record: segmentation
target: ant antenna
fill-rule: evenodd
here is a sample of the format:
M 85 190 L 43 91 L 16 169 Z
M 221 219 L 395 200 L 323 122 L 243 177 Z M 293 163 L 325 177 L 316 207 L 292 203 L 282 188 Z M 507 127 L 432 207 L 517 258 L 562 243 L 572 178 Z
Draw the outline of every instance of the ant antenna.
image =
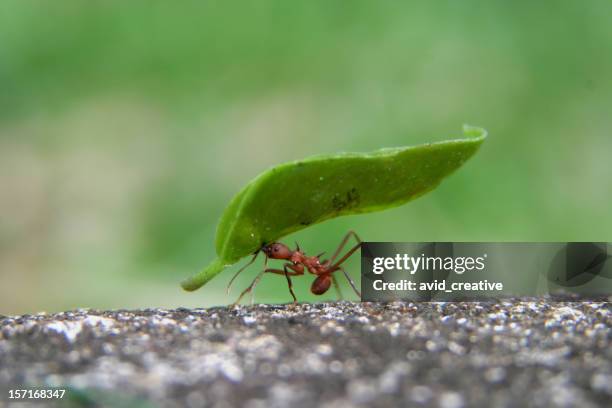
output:
M 240 273 L 254 262 L 259 254 L 261 250 L 262 249 L 258 249 L 254 254 L 251 260 L 236 272 L 233 276 L 228 285 L 226 289 L 226 294 L 229 294 L 232 285 L 234 281 Z
M 297 241 L 295 242 L 296 246 L 296 251 L 300 252 L 300 250 L 301 250 L 299 245 Z

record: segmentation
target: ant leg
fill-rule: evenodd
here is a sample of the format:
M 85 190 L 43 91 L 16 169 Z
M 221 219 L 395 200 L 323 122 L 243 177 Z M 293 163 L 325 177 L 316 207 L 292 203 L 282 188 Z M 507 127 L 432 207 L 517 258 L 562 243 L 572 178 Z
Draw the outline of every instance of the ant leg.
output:
M 362 243 L 358 236 L 351 230 L 345 237 L 343 241 L 334 255 L 330 261 L 326 261 L 327 267 L 330 273 L 338 270 L 339 269 L 343 271 L 343 273 L 349 282 L 352 288 L 361 299 L 361 294 L 356 288 L 355 284 L 345 270 L 341 265 L 344 262 L 351 256 L 360 248 Z M 338 261 L 334 264 L 332 264 L 333 261 L 337 256 L 339 252 L 344 246 L 351 235 L 353 235 L 358 242 L 355 246 L 354 246 Z M 339 292 L 339 287 L 337 281 L 333 275 L 332 276 L 333 282 Z
M 287 269 L 287 265 L 284 265 L 283 272 L 284 270 L 284 274 L 287 280 L 289 291 L 293 298 L 293 301 L 294 305 L 297 304 L 297 299 L 293 290 L 292 286 L 292 282 Z
M 351 230 L 346 234 L 336 250 L 333 255 L 330 259 L 330 264 L 333 264 L 334 261 L 339 254 L 347 243 L 350 237 L 353 236 L 358 243 L 361 244 L 361 240 L 357 234 L 353 231 Z
M 329 268 L 332 270 L 337 270 L 340 265 L 344 262 L 351 256 L 352 256 L 354 252 L 358 250 L 361 246 L 361 242 L 360 242 L 353 247 L 338 261 Z
M 295 304 L 297 304 L 297 299 L 293 290 L 292 283 L 290 276 L 294 276 L 303 275 L 303 270 L 301 273 L 293 268 L 294 264 L 284 264 L 283 270 L 277 269 L 267 269 L 264 271 L 277 274 L 282 274 L 286 277 L 290 293 L 292 296 Z M 287 270 L 292 268 L 292 271 Z
M 226 289 L 226 294 L 229 294 L 232 285 L 234 281 L 240 273 L 253 263 L 256 259 L 260 252 L 260 250 L 258 250 L 247 264 L 246 264 L 235 273 L 229 282 Z M 267 256 L 266 258 L 266 264 L 267 262 Z
M 245 294 L 250 293 L 251 293 L 251 303 L 253 300 L 253 290 L 265 272 L 265 270 L 259 273 L 248 287 L 244 290 L 243 290 L 238 298 L 234 303 L 232 306 L 234 306 L 238 305 L 241 300 L 244 296 Z
M 361 298 L 361 293 L 357 289 L 354 282 L 351 278 L 346 271 L 344 267 L 340 266 L 339 268 L 343 273 L 346 278 L 349 282 L 350 285 L 359 298 Z
M 240 301 L 245 294 L 250 292 L 251 294 L 251 304 L 253 301 L 253 296 L 254 296 L 253 292 L 252 292 L 264 273 L 266 272 L 266 268 L 260 272 L 247 288 L 241 293 L 239 297 L 234 303 L 232 306 L 236 306 Z M 264 263 L 264 269 L 267 265 L 268 259 L 268 257 L 266 257 Z
M 337 293 L 339 299 L 342 300 L 343 300 L 343 296 L 338 282 L 335 276 L 332 274 L 331 276 L 333 284 Z
M 264 273 L 272 273 L 285 275 L 290 283 L 291 283 L 289 275 L 303 275 L 303 271 L 294 270 L 294 264 L 285 264 L 284 270 L 276 269 L 265 269 L 260 272 L 251 283 L 240 295 L 238 299 L 234 302 L 233 306 L 236 306 L 244 296 L 244 295 L 251 292 L 251 303 L 253 302 L 253 298 L 254 294 L 253 291 L 259 282 L 262 277 Z M 294 299 L 294 303 L 297 303 L 297 300 L 290 284 L 290 290 L 292 295 Z M 265 265 L 267 265 L 268 258 L 266 258 Z M 291 271 L 285 270 L 288 268 L 293 270 Z

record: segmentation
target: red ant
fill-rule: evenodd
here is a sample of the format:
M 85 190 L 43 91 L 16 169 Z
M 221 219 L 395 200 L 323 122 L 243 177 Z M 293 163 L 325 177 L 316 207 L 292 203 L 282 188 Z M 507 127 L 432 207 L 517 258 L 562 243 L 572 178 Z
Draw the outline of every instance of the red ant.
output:
M 241 272 L 254 262 L 260 252 L 265 254 L 264 270 L 259 273 L 252 282 L 240 295 L 234 304 L 238 304 L 245 294 L 251 292 L 251 302 L 253 302 L 253 291 L 264 273 L 272 273 L 286 276 L 289 290 L 296 305 L 297 299 L 293 290 L 291 276 L 303 275 L 305 270 L 317 276 L 311 286 L 311 292 L 316 295 L 323 295 L 333 283 L 340 298 L 342 297 L 338 283 L 333 273 L 341 270 L 356 294 L 361 297 L 352 279 L 341 265 L 360 247 L 362 242 L 355 232 L 349 231 L 345 236 L 331 258 L 327 260 L 321 260 L 322 253 L 316 256 L 307 256 L 296 242 L 296 249 L 292 251 L 287 245 L 277 242 L 267 244 L 254 253 L 254 257 L 234 275 L 228 284 L 227 291 L 229 293 L 232 283 Z M 336 259 L 352 235 L 358 243 L 350 249 L 337 262 Z M 266 268 L 268 259 L 287 260 L 282 269 Z

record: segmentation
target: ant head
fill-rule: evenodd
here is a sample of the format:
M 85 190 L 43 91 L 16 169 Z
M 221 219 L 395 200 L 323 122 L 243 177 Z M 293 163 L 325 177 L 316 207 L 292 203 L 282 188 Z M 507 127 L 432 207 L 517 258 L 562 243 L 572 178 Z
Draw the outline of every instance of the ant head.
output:
M 262 248 L 262 250 L 266 255 L 268 257 L 274 259 L 290 259 L 292 252 L 285 244 L 275 242 L 267 245 Z

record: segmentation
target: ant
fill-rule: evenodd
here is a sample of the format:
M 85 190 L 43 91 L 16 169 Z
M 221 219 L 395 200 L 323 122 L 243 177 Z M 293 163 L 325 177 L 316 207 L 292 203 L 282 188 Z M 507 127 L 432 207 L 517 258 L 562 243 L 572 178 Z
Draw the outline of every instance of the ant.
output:
M 284 244 L 277 242 L 267 243 L 254 253 L 253 258 L 234 275 L 227 286 L 227 293 L 229 293 L 232 283 L 240 273 L 255 261 L 261 251 L 265 254 L 264 268 L 241 294 L 234 304 L 238 304 L 245 294 L 251 293 L 251 304 L 253 300 L 253 290 L 260 280 L 264 273 L 271 273 L 286 276 L 289 290 L 293 298 L 293 302 L 297 305 L 297 299 L 293 290 L 291 276 L 301 276 L 306 271 L 317 276 L 311 286 L 311 292 L 316 295 L 323 295 L 333 284 L 340 298 L 342 297 L 338 283 L 333 273 L 339 270 L 342 271 L 355 293 L 361 298 L 361 294 L 357 289 L 354 283 L 342 265 L 355 251 L 361 247 L 362 241 L 354 231 L 349 231 L 342 240 L 332 257 L 326 260 L 320 260 L 324 253 L 314 256 L 307 256 L 296 242 L 296 249 L 292 250 Z M 282 269 L 267 268 L 268 259 L 287 260 Z M 336 259 L 347 243 L 351 236 L 358 242 L 338 260 Z

